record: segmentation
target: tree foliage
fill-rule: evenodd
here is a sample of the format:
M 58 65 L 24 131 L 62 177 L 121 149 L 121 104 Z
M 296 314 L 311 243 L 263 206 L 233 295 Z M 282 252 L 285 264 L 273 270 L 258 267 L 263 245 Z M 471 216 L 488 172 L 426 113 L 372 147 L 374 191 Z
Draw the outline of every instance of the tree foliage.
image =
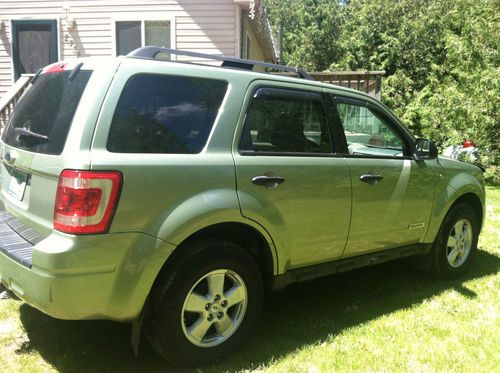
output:
M 500 71 L 500 0 L 352 0 L 343 2 L 322 0 L 268 0 L 266 3 L 272 24 L 283 26 L 283 62 L 313 70 L 386 70 L 381 99 L 396 112 L 404 122 L 416 135 L 432 138 L 442 146 L 459 143 L 466 138 L 474 140 L 490 164 L 498 164 L 500 152 L 500 119 L 499 115 Z
M 339 60 L 342 56 L 339 49 L 340 31 L 339 25 L 344 14 L 342 7 L 338 2 L 329 0 L 267 0 L 266 4 L 270 19 L 276 28 L 280 25 L 283 31 L 282 38 L 282 59 L 289 65 L 299 65 L 305 69 L 319 71 L 327 69 L 333 60 Z

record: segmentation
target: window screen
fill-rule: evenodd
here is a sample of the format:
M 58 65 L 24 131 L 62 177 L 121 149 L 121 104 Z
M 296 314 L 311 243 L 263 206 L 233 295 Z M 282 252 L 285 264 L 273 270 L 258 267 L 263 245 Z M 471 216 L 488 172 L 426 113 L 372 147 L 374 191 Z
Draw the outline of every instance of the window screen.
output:
M 303 153 L 331 153 L 332 151 L 329 133 L 327 127 L 327 123 L 320 95 L 315 93 L 311 93 L 288 90 L 267 88 L 261 88 L 256 92 L 247 112 L 243 133 L 240 145 L 240 149 L 244 151 L 268 152 Z
M 118 21 L 116 24 L 116 43 L 117 55 L 126 55 L 130 52 L 142 46 L 144 41 L 145 45 L 151 45 L 168 48 L 171 46 L 170 40 L 171 38 L 170 21 Z
M 170 21 L 145 21 L 145 41 L 146 45 L 153 45 L 161 47 L 170 48 Z
M 107 147 L 110 152 L 136 153 L 199 153 L 205 145 L 228 87 L 226 81 L 178 76 L 147 74 L 139 74 L 132 77 L 125 86 L 118 103 L 112 122 L 108 139 Z
M 121 21 L 116 23 L 116 41 L 117 55 L 126 55 L 130 52 L 142 46 L 141 37 L 141 21 Z

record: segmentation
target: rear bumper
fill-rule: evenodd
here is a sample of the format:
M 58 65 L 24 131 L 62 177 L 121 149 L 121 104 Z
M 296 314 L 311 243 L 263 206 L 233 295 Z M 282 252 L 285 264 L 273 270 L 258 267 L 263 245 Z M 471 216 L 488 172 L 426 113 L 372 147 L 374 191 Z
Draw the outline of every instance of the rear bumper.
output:
M 82 236 L 73 236 L 54 231 L 51 235 L 32 246 L 31 267 L 9 254 L 4 247 L 0 252 L 0 282 L 25 302 L 54 317 L 62 319 L 105 319 L 128 321 L 138 318 L 154 280 L 163 263 L 173 250 L 173 246 L 150 236 L 139 233 L 124 233 Z M 13 232 L 4 227 L 0 234 L 0 244 L 7 234 L 14 238 Z

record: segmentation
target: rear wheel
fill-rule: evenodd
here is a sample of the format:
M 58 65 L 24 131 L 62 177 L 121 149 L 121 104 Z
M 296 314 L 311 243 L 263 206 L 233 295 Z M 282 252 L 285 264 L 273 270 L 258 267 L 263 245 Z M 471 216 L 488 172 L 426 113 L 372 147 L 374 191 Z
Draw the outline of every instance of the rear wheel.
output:
M 430 254 L 432 263 L 432 267 L 433 272 L 442 277 L 449 277 L 453 278 L 461 275 L 467 270 L 471 263 L 477 248 L 478 236 L 480 228 L 479 221 L 475 212 L 472 207 L 466 204 L 457 204 L 451 208 L 443 222 Z
M 206 363 L 228 353 L 245 339 L 257 321 L 261 310 L 263 289 L 261 276 L 257 264 L 251 255 L 241 247 L 228 242 L 217 240 L 205 240 L 180 249 L 187 252 L 161 275 L 151 295 L 150 304 L 146 317 L 146 334 L 153 346 L 159 353 L 172 362 L 181 365 L 194 365 Z

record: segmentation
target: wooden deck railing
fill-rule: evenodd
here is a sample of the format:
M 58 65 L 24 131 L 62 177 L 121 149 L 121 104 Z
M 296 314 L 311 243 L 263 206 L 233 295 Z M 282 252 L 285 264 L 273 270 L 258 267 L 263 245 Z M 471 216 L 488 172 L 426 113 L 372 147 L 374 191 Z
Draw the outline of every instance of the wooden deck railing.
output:
M 0 100 L 0 132 L 4 128 L 8 121 L 15 105 L 19 100 L 25 91 L 28 87 L 34 75 L 35 74 L 23 74 L 14 84 Z
M 340 71 L 338 72 L 315 72 L 309 73 L 315 80 L 354 89 L 359 90 L 379 98 L 382 86 L 382 78 L 385 74 L 385 71 Z
M 315 80 L 361 91 L 371 95 L 380 99 L 380 94 L 382 87 L 382 77 L 385 75 L 385 71 L 336 71 L 331 72 L 308 72 Z M 297 74 L 280 72 L 276 75 L 293 76 Z

